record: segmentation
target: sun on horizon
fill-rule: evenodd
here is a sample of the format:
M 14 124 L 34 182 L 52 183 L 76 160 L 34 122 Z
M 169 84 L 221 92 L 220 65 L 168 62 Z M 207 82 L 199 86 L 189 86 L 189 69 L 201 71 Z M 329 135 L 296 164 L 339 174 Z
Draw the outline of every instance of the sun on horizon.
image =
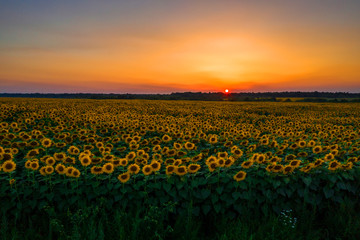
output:
M 10 93 L 40 92 L 45 93 L 75 93 L 79 92 L 106 93 L 139 93 L 204 92 L 218 92 L 222 85 L 234 92 L 326 91 L 335 92 L 360 92 L 360 27 L 360 1 L 351 0 L 323 2 L 310 0 L 295 1 L 230 1 L 225 3 L 218 1 L 150 1 L 140 0 L 138 1 L 116 1 L 106 3 L 83 1 L 3 1 L 0 8 L 0 28 L 2 35 L 0 39 L 0 91 Z

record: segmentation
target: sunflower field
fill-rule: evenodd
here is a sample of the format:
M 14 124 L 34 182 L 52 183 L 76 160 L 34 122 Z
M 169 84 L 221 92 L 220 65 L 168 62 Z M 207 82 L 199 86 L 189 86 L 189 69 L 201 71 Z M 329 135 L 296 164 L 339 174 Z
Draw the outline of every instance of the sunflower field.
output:
M 360 201 L 360 103 L 296 103 L 290 102 L 272 103 L 183 101 L 50 99 L 0 98 L 0 190 L 1 212 L 3 219 L 14 219 L 18 221 L 50 207 L 56 212 L 70 212 L 85 206 L 100 206 L 107 211 L 122 209 L 126 211 L 142 208 L 148 209 L 154 207 L 162 208 L 171 206 L 172 213 L 176 215 L 187 213 L 202 218 L 221 215 L 233 219 L 255 212 L 264 216 L 302 209 L 315 209 L 321 213 L 329 211 L 340 205 L 356 206 Z

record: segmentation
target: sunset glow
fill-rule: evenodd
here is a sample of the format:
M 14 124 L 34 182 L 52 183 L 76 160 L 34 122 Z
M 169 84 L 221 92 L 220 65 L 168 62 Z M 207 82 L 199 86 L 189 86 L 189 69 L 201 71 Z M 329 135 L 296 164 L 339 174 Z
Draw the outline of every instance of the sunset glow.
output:
M 92 1 L 42 1 L 30 2 L 7 1 L 0 4 L 0 92 L 65 92 L 164 93 L 191 91 L 210 91 L 221 92 L 225 84 L 232 92 L 245 91 L 340 91 L 360 92 L 360 14 L 360 2 L 353 0 L 337 1 L 331 0 L 324 4 L 320 1 L 274 1 L 117 1 L 103 3 Z

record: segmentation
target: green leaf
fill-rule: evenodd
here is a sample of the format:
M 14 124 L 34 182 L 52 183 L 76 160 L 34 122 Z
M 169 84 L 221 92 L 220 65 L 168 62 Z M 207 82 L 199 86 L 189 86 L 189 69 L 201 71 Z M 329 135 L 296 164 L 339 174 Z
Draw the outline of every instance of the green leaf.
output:
M 286 184 L 288 184 L 290 182 L 290 178 L 288 177 L 286 177 L 283 179 Z
M 281 181 L 275 180 L 273 182 L 273 187 L 276 188 L 277 188 L 281 185 Z
M 183 189 L 179 191 L 179 194 L 182 198 L 187 199 L 188 195 L 188 193 L 187 189 Z
M 52 201 L 54 197 L 54 193 L 52 192 L 48 194 L 47 193 L 46 198 L 50 201 Z
M 222 207 L 220 203 L 216 203 L 218 204 L 214 204 L 213 206 L 216 213 L 220 213 Z
M 219 198 L 218 195 L 214 194 L 211 195 L 211 200 L 214 205 L 216 202 L 218 202 Z
M 40 187 L 40 193 L 43 193 L 47 191 L 48 190 L 48 186 L 44 185 Z
M 242 192 L 244 193 L 240 196 L 244 199 L 249 200 L 251 199 L 251 196 L 249 192 L 245 191 L 246 192 Z
M 340 189 L 342 190 L 346 190 L 347 188 L 346 184 L 343 182 L 337 182 L 336 186 Z
M 331 198 L 334 194 L 334 190 L 330 188 L 326 187 L 323 189 L 323 191 L 325 195 L 326 200 L 327 199 Z
M 197 188 L 199 186 L 199 182 L 195 179 L 191 181 L 191 187 L 193 188 Z
M 163 189 L 167 192 L 169 192 L 171 189 L 171 185 L 165 182 L 163 182 Z
M 194 216 L 199 216 L 200 212 L 200 207 L 196 206 L 192 208 L 192 212 Z
M 232 195 L 232 196 L 236 201 L 239 197 L 240 199 L 241 193 L 239 192 L 233 192 Z
M 239 188 L 244 189 L 242 190 L 247 190 L 248 185 L 247 184 L 246 182 L 242 181 L 238 183 Z
M 304 176 L 303 181 L 307 187 L 308 186 L 310 185 L 312 181 L 311 177 L 305 177 Z
M 202 189 L 201 192 L 202 199 L 206 199 L 210 196 L 211 192 L 209 189 Z
M 203 204 L 201 207 L 204 214 L 205 215 L 207 215 L 211 209 L 210 205 L 206 204 Z
M 220 195 L 222 194 L 224 187 L 222 184 L 221 186 L 220 186 L 216 188 L 216 192 Z

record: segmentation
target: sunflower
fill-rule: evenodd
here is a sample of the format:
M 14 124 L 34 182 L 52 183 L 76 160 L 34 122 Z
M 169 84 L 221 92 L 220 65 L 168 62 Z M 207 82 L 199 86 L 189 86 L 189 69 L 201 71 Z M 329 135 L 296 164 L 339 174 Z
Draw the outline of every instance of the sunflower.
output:
M 210 144 L 214 144 L 218 142 L 218 138 L 217 135 L 212 135 L 208 138 L 210 139 L 208 140 Z
M 208 166 L 211 162 L 216 162 L 217 160 L 218 159 L 214 156 L 210 156 L 210 158 L 209 156 L 205 162 Z
M 183 163 L 182 159 L 177 159 L 175 160 L 173 165 L 178 166 L 182 164 Z
M 324 162 L 324 160 L 320 159 L 318 159 L 314 161 L 314 167 L 318 167 L 322 165 Z
M 175 161 L 175 159 L 173 158 L 167 158 L 165 161 L 165 165 L 173 165 Z
M 180 143 L 176 142 L 175 141 L 173 145 L 176 150 L 181 150 L 182 149 L 182 145 Z
M 64 174 L 66 169 L 66 167 L 62 164 L 57 164 L 55 168 L 55 171 L 59 174 Z
M 164 136 L 163 134 L 162 141 L 167 142 L 169 142 L 173 139 L 171 137 L 165 134 Z
M 39 154 L 39 150 L 37 149 L 33 149 L 31 150 L 27 153 L 27 154 L 25 158 L 29 159 L 34 158 Z
M 193 157 L 192 156 L 192 161 L 195 162 L 197 162 L 201 160 L 203 156 L 203 154 L 201 153 L 197 155 Z
M 187 171 L 190 173 L 195 173 L 200 169 L 200 165 L 198 164 L 189 164 L 187 168 Z
M 130 173 L 128 172 L 118 175 L 118 177 L 117 177 L 120 182 L 125 183 L 128 181 L 129 181 L 130 177 Z
M 291 160 L 289 164 L 290 166 L 296 168 L 300 166 L 301 162 L 300 160 Z
M 218 158 L 216 163 L 218 163 L 216 164 L 220 167 L 224 167 L 225 165 L 225 159 L 223 158 Z
M 96 142 L 95 146 L 98 148 L 100 148 L 104 147 L 104 144 L 101 142 Z
M 217 155 L 218 158 L 227 158 L 228 157 L 228 153 L 226 152 L 218 152 Z
M 341 167 L 341 168 L 345 170 L 349 170 L 353 168 L 353 163 L 351 162 L 347 162 L 346 164 L 342 164 Z
M 195 144 L 190 142 L 186 142 L 184 145 L 185 149 L 189 150 L 193 150 L 195 148 Z
M 263 154 L 258 154 L 255 161 L 260 164 L 265 162 L 266 160 L 266 156 Z
M 69 164 L 73 164 L 71 165 L 75 164 L 76 161 L 75 158 L 67 156 L 66 156 L 63 161 L 63 163 Z
M 175 167 L 175 172 L 178 176 L 182 176 L 186 174 L 187 173 L 187 169 L 186 166 L 181 166 L 176 168 Z
M 158 161 L 154 160 L 150 163 L 150 164 L 154 172 L 159 171 L 161 167 L 161 165 Z
M 72 172 L 73 172 L 75 168 L 70 166 L 71 167 L 66 167 L 65 172 L 66 176 L 71 177 L 72 177 Z
M 32 161 L 31 160 L 27 160 L 25 163 L 25 168 L 27 169 L 31 169 L 31 163 Z
M 78 155 L 80 152 L 79 148 L 78 148 L 74 146 L 69 146 L 71 147 L 67 150 L 69 154 L 74 155 Z
M 314 164 L 313 163 L 309 163 L 308 165 L 301 168 L 300 171 L 307 173 L 312 169 L 314 168 Z
M 301 140 L 303 141 L 299 141 L 298 144 L 299 147 L 302 148 L 306 147 L 306 145 L 307 145 L 305 141 Z
M 296 156 L 292 154 L 290 154 L 285 157 L 285 161 L 291 161 L 296 159 Z
M 227 167 L 227 168 L 231 166 L 231 164 L 232 166 L 235 161 L 235 160 L 231 155 L 229 158 L 225 160 L 225 167 Z
M 47 138 L 46 138 L 41 141 L 41 145 L 46 148 L 47 148 L 51 147 L 52 143 L 51 139 Z
M 294 167 L 290 165 L 285 165 L 287 166 L 284 166 L 283 170 L 283 174 L 289 174 L 293 172 L 295 168 Z
M 231 151 L 234 155 L 236 158 L 240 158 L 243 154 L 243 151 L 237 148 L 235 149 L 232 151 Z
M 62 148 L 66 147 L 66 143 L 62 142 L 58 142 L 57 144 L 56 142 L 56 148 Z
M 331 153 L 327 154 L 326 154 L 324 158 L 325 161 L 330 161 L 334 159 L 335 158 L 333 154 Z
M 137 173 L 141 170 L 140 169 L 139 165 L 135 164 L 130 164 L 132 165 L 129 165 L 127 169 L 130 174 L 139 174 Z
M 238 182 L 244 180 L 246 177 L 247 173 L 243 171 L 239 171 L 239 172 L 235 174 L 233 178 L 234 178 L 234 180 Z
M 45 169 L 46 174 L 49 175 L 53 173 L 54 171 L 54 170 L 53 166 L 46 166 Z
M 212 162 L 208 164 L 208 168 L 210 172 L 211 172 L 215 171 L 218 166 L 217 160 L 216 162 Z
M 308 147 L 314 147 L 316 144 L 317 143 L 313 140 L 310 140 L 307 144 Z
M 144 167 L 143 165 L 142 171 L 145 176 L 150 175 L 151 174 L 153 170 L 151 166 L 152 165 L 145 165 Z
M 275 164 L 277 165 L 274 165 L 272 169 L 271 170 L 271 171 L 276 173 L 281 172 L 283 171 L 284 167 L 284 166 L 280 164 Z
M 12 185 L 17 181 L 14 179 L 10 179 L 9 182 L 10 185 Z
M 114 170 L 114 165 L 110 162 L 105 164 L 104 164 L 102 168 L 103 172 L 108 173 L 106 174 L 111 174 Z
M 276 163 L 274 163 L 267 165 L 267 166 L 265 170 L 268 172 L 272 172 L 273 167 L 276 166 Z
M 71 177 L 75 177 L 76 178 L 80 177 L 81 174 L 79 170 L 75 168 L 74 168 L 71 174 Z
M 53 166 L 55 163 L 56 162 L 54 158 L 52 157 L 48 157 L 45 161 L 46 165 L 48 165 Z
M 92 161 L 90 156 L 88 155 L 86 155 L 80 158 L 80 162 L 82 166 L 86 166 L 90 165 Z
M 5 161 L 2 165 L 2 168 L 4 172 L 13 172 L 16 168 L 16 164 L 15 162 L 11 160 L 9 160 Z
M 39 164 L 38 161 L 34 161 L 30 162 L 30 168 L 33 170 L 37 170 L 39 168 Z
M 62 152 L 58 153 L 54 153 L 54 156 L 55 160 L 60 161 L 61 161 L 65 160 L 66 156 L 66 154 Z
M 241 165 L 242 168 L 246 169 L 250 168 L 253 164 L 254 162 L 251 160 L 246 160 L 248 161 L 244 161 Z
M 334 171 L 342 166 L 341 165 L 337 160 L 336 160 L 334 160 L 330 162 L 328 168 L 329 170 Z
M 269 161 L 271 163 L 277 164 L 275 163 L 280 162 L 281 162 L 281 158 L 280 158 L 276 156 L 272 157 Z
M 129 161 L 135 160 L 133 159 L 136 157 L 136 153 L 132 151 L 133 152 L 129 152 L 126 156 L 126 159 Z
M 91 173 L 95 175 L 98 175 L 103 173 L 103 168 L 98 166 L 93 166 L 91 169 Z
M 174 173 L 174 172 L 177 167 L 173 165 L 168 165 L 166 168 L 166 175 L 170 175 Z
M 45 169 L 47 168 L 44 166 L 42 167 L 41 167 L 39 171 L 41 175 L 46 176 L 47 175 Z
M 158 152 L 162 150 L 161 146 L 159 145 L 155 145 L 152 149 L 153 152 Z
M 91 163 L 94 164 L 99 164 L 104 160 L 100 157 L 94 157 L 91 159 Z
M 260 144 L 263 145 L 268 145 L 269 143 L 269 139 L 268 138 L 264 138 L 260 140 Z
M 321 150 L 323 150 L 321 146 L 318 145 L 318 146 L 313 147 L 312 151 L 314 154 L 318 154 L 319 153 L 323 151 Z

